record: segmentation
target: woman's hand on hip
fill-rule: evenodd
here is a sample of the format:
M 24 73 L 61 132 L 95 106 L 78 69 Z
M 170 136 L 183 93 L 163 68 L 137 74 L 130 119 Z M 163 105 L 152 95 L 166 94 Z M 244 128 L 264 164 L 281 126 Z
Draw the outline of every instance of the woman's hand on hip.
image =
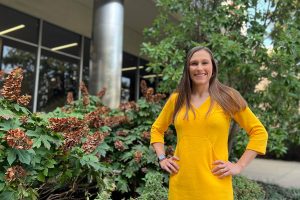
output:
M 216 166 L 213 168 L 212 172 L 214 175 L 220 177 L 218 178 L 223 178 L 230 175 L 236 175 L 242 172 L 242 167 L 240 165 L 236 163 L 232 163 L 228 161 L 217 160 L 212 164 Z
M 177 173 L 179 170 L 179 165 L 174 161 L 179 161 L 179 158 L 178 158 L 174 156 L 170 158 L 167 158 L 159 162 L 160 165 L 162 169 L 163 169 L 169 173 L 172 174 Z

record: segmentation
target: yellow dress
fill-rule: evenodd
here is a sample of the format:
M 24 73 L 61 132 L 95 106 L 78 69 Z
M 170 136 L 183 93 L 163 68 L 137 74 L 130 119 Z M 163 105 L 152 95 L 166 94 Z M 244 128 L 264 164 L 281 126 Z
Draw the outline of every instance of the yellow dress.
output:
M 195 108 L 195 119 L 191 109 L 188 113 L 188 120 L 183 120 L 185 113 L 185 107 L 179 111 L 174 123 L 177 134 L 177 143 L 174 155 L 180 158 L 178 164 L 180 168 L 178 173 L 170 176 L 169 187 L 169 200 L 233 200 L 232 176 L 230 176 L 220 179 L 212 174 L 213 165 L 211 164 L 216 160 L 228 161 L 228 137 L 231 118 L 223 112 L 222 108 L 216 102 L 210 114 L 207 118 L 206 114 L 210 105 L 210 97 L 208 97 L 204 103 L 199 107 Z M 268 135 L 264 127 L 248 106 L 246 109 L 234 115 L 234 120 L 246 131 L 249 136 L 249 142 L 246 149 L 251 149 L 261 154 L 265 154 Z M 160 114 L 151 128 L 151 144 L 157 142 L 164 143 L 164 133 L 168 128 L 171 123 L 176 99 L 178 95 L 175 93 L 169 98 Z

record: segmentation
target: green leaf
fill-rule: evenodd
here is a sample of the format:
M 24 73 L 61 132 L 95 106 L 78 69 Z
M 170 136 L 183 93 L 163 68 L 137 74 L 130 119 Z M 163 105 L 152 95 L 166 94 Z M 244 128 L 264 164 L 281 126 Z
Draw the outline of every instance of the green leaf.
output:
M 15 115 L 12 111 L 4 109 L 0 109 L 0 116 L 5 119 L 7 120 L 13 118 Z
M 5 183 L 0 183 L 0 191 L 2 191 L 4 189 L 5 185 Z
M 43 175 L 46 176 L 48 175 L 48 168 L 45 168 L 43 171 Z
M 117 186 L 118 190 L 119 190 L 124 193 L 127 192 L 128 192 L 129 187 L 127 182 L 126 179 L 124 179 L 120 177 L 118 177 L 117 179 L 116 177 Z
M 0 199 L 3 200 L 17 200 L 17 192 L 13 191 L 5 191 L 0 194 Z
M 31 156 L 29 152 L 25 150 L 15 150 L 17 154 L 20 161 L 21 162 L 29 165 L 31 161 Z
M 37 179 L 42 182 L 45 182 L 45 175 L 42 173 L 40 173 L 37 175 Z
M 49 142 L 48 143 L 49 136 L 45 135 L 41 136 L 40 138 L 42 141 L 45 147 L 49 150 L 50 150 L 51 146 Z
M 20 109 L 21 109 L 23 113 L 28 114 L 31 112 L 25 107 L 20 107 Z
M 52 159 L 48 160 L 48 161 L 46 165 L 47 168 L 53 168 L 56 166 L 54 165 L 58 163 L 54 160 Z
M 101 144 L 96 148 L 96 152 L 101 156 L 105 157 L 106 156 L 106 152 L 110 149 L 110 147 L 107 143 L 103 143 Z
M 7 158 L 7 160 L 10 166 L 15 160 L 16 158 L 16 153 L 14 149 L 8 149 Z
M 111 128 L 107 126 L 102 126 L 101 128 L 100 126 L 100 131 L 103 132 L 110 132 L 111 130 Z
M 36 140 L 35 141 L 32 147 L 33 148 L 37 147 L 38 149 L 41 145 L 41 141 L 42 142 L 41 138 L 39 138 Z
M 11 129 L 15 129 L 20 127 L 21 125 L 21 124 L 18 119 L 9 119 L 11 120 L 7 120 L 1 123 L 0 124 L 0 128 L 1 126 L 0 130 L 7 131 Z
M 41 135 L 41 131 L 42 129 L 38 127 L 38 128 L 35 129 L 37 130 L 28 130 L 26 133 L 27 136 L 33 137 L 37 137 L 37 138 Z
M 20 108 L 21 107 L 17 104 L 14 104 L 14 106 L 15 110 L 19 112 Z
M 96 171 L 99 170 L 99 161 L 98 157 L 97 157 L 93 155 L 89 154 L 90 155 L 84 155 L 80 160 L 81 165 L 85 166 L 89 166 L 95 169 Z

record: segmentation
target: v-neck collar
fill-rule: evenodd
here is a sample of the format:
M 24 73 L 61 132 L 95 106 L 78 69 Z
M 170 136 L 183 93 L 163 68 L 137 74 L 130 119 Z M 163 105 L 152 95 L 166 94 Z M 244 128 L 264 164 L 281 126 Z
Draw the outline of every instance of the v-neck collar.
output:
M 209 102 L 210 98 L 210 96 L 208 96 L 204 101 L 204 102 L 197 107 L 195 106 L 191 103 L 191 105 L 194 109 L 198 110 L 199 109 Z

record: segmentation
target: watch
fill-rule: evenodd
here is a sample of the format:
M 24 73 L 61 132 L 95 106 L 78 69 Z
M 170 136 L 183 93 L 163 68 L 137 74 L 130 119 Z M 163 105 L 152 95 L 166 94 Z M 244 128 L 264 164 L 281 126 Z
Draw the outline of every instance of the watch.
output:
M 163 154 L 159 155 L 158 154 L 158 158 L 159 162 L 164 160 L 165 158 L 166 160 L 166 156 Z

